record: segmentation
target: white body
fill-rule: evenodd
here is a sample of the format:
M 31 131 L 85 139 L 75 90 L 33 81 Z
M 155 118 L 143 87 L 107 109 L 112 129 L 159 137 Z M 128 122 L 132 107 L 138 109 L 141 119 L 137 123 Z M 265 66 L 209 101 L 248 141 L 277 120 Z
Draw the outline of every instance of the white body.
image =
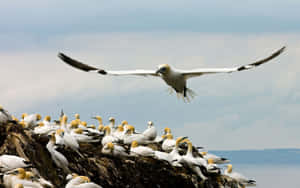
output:
M 173 150 L 175 146 L 176 142 L 174 139 L 165 139 L 162 144 L 162 148 L 164 151 L 169 152 Z
M 155 155 L 153 150 L 151 148 L 143 146 L 138 146 L 136 147 L 131 147 L 130 151 L 130 155 L 133 156 L 148 156 L 153 157 Z
M 49 141 L 46 147 L 51 155 L 52 160 L 55 162 L 56 166 L 61 168 L 64 169 L 65 172 L 69 172 L 70 170 L 68 168 L 68 163 L 69 165 L 68 161 L 64 155 L 57 151 L 56 150 L 54 143 L 50 140 Z
M 5 154 L 0 156 L 0 171 L 3 172 L 9 171 L 18 168 L 23 168 L 29 166 L 28 162 L 26 165 L 26 160 L 23 158 L 13 155 L 7 155 Z

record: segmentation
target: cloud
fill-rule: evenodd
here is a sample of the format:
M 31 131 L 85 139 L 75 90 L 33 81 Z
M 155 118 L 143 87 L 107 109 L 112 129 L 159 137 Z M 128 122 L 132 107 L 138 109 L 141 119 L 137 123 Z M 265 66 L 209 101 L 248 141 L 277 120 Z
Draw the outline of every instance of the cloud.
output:
M 25 49 L 12 48 L 8 50 L 0 52 L 2 66 L 0 70 L 1 79 L 0 86 L 1 90 L 0 94 L 1 104 L 14 113 L 39 111 L 44 114 L 58 112 L 61 106 L 70 113 L 77 112 L 81 113 L 83 118 L 88 118 L 95 113 L 102 114 L 106 117 L 113 115 L 120 119 L 126 119 L 138 126 L 138 130 L 143 130 L 145 122 L 152 119 L 160 130 L 166 126 L 172 127 L 176 136 L 187 135 L 191 137 L 195 144 L 206 146 L 210 149 L 226 149 L 280 147 L 294 147 L 300 140 L 296 136 L 297 128 L 300 91 L 299 79 L 300 37 L 296 34 L 291 33 L 277 34 L 238 34 L 216 34 L 185 32 L 149 32 L 145 33 L 135 32 L 126 33 L 92 33 L 55 37 L 50 40 L 38 41 L 34 38 L 24 36 L 15 40 L 18 45 L 30 47 Z M 287 45 L 286 52 L 270 63 L 249 71 L 228 74 L 210 75 L 189 80 L 188 86 L 195 91 L 198 95 L 189 105 L 177 100 L 175 96 L 169 96 L 166 92 L 167 85 L 159 78 L 143 77 L 109 77 L 81 72 L 61 62 L 56 56 L 59 50 L 88 64 L 109 69 L 132 69 L 136 68 L 155 69 L 159 63 L 167 63 L 177 68 L 186 69 L 201 67 L 230 67 L 249 63 L 266 56 L 278 49 L 283 45 Z
M 276 2 L 268 0 L 261 1 L 255 0 L 244 2 L 239 2 L 231 0 L 226 2 L 214 1 L 201 2 L 196 0 L 191 0 L 187 2 L 183 2 L 179 0 L 172 0 L 163 1 L 153 0 L 146 3 L 138 0 L 129 0 L 125 2 L 107 1 L 102 1 L 76 2 L 68 0 L 63 2 L 56 0 L 46 3 L 42 3 L 36 0 L 29 0 L 24 3 L 17 1 L 1 2 L 0 21 L 1 33 L 13 35 L 18 34 L 32 35 L 40 40 L 44 40 L 50 36 L 59 36 L 69 34 L 77 34 L 91 32 L 112 32 L 161 31 L 197 32 L 236 33 L 287 32 L 296 32 L 300 30 L 298 22 L 299 16 L 298 12 L 299 2 L 295 0 L 280 1 Z

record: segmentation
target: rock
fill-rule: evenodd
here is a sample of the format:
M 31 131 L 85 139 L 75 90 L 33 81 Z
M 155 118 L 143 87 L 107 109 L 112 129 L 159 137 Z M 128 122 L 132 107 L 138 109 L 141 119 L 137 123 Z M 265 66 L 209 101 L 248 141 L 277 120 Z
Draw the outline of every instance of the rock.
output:
M 69 168 L 74 173 L 87 176 L 94 182 L 105 188 L 115 187 L 124 188 L 151 188 L 178 187 L 219 188 L 223 184 L 233 188 L 238 186 L 231 178 L 220 175 L 211 175 L 207 180 L 203 181 L 190 170 L 186 168 L 171 167 L 167 162 L 161 161 L 148 157 L 135 157 L 119 158 L 102 154 L 100 142 L 91 144 L 80 144 L 80 151 L 86 158 L 80 158 L 77 153 L 69 149 L 59 150 L 63 153 L 70 163 Z M 17 155 L 31 161 L 35 169 L 37 174 L 48 180 L 56 187 L 60 188 L 65 186 L 67 174 L 61 169 L 55 165 L 51 158 L 50 154 L 46 148 L 47 138 L 34 135 L 28 130 L 24 130 L 20 125 L 13 124 L 9 124 L 5 126 L 0 126 L 0 155 L 5 154 L 10 154 Z

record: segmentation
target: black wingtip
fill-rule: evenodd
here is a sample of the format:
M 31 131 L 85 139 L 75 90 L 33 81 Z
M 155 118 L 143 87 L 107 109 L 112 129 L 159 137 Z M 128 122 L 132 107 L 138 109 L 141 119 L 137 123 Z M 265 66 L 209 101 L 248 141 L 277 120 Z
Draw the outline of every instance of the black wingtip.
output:
M 106 75 L 108 73 L 104 70 L 98 70 L 97 72 L 100 74 Z
M 67 58 L 68 57 L 64 54 L 60 52 L 59 52 L 57 56 L 61 59 L 63 60 Z

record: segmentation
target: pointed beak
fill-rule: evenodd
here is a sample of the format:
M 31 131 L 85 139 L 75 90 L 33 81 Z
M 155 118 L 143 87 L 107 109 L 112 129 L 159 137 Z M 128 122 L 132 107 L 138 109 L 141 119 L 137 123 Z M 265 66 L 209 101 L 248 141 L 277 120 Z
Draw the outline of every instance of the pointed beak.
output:
M 161 70 L 159 68 L 156 72 L 156 74 L 160 74 L 161 72 Z

